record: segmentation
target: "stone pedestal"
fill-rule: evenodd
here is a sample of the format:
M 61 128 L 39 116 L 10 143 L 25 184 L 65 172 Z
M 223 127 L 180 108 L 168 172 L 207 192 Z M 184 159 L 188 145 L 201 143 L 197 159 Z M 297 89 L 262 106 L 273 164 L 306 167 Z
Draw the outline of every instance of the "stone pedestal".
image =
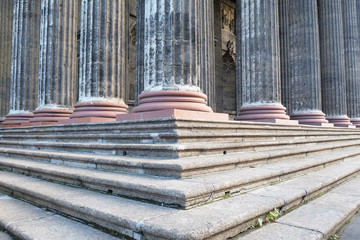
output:
M 60 123 L 71 123 L 101 121 L 115 121 L 117 113 L 127 113 L 127 106 L 123 101 L 125 94 L 125 81 L 127 80 L 128 34 L 128 1 L 122 0 L 123 1 L 82 0 L 81 23 L 79 87 L 79 101 L 75 106 L 74 112 L 68 121 L 60 121 Z
M 242 106 L 239 110 L 236 120 L 249 121 L 256 121 L 279 122 L 277 119 L 283 123 L 289 120 L 289 116 L 286 115 L 285 107 L 281 103 L 280 68 L 279 31 L 278 6 L 278 0 L 263 0 L 261 1 L 238 1 L 237 12 L 237 28 L 240 29 L 238 33 L 237 44 L 239 50 L 237 55 L 238 61 L 242 65 L 237 67 L 241 69 L 241 78 L 238 78 L 238 86 L 241 87 L 242 99 Z
M 139 18 L 140 27 L 139 31 L 144 31 L 143 40 L 138 40 L 139 45 L 143 44 L 143 48 L 137 48 L 139 56 L 143 56 L 144 60 L 138 61 L 138 66 L 144 69 L 142 74 L 138 72 L 136 87 L 145 89 L 138 97 L 138 105 L 133 109 L 134 113 L 129 116 L 118 116 L 117 120 L 152 118 L 171 116 L 175 113 L 187 111 L 186 115 L 190 117 L 206 119 L 212 118 L 217 119 L 228 119 L 227 114 L 214 114 L 208 103 L 207 96 L 203 92 L 213 92 L 214 71 L 213 57 L 214 53 L 213 38 L 213 4 L 212 0 L 189 1 L 186 5 L 179 0 L 161 2 L 154 0 L 146 0 L 139 3 L 138 13 L 142 14 Z

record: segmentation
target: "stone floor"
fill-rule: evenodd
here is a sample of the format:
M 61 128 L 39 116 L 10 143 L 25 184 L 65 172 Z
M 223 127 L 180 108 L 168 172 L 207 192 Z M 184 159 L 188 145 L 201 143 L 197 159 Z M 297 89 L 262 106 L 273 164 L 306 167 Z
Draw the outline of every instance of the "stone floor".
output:
M 342 240 L 359 240 L 360 238 L 360 227 L 359 229 L 360 223 L 360 212 L 358 212 L 350 221 L 350 223 L 344 226 L 344 227 L 340 233 L 339 239 Z

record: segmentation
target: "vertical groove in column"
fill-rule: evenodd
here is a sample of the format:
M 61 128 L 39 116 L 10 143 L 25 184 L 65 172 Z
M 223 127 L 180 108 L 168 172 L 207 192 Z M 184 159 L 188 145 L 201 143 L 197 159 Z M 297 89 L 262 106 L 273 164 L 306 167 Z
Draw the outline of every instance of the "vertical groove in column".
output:
M 241 18 L 240 26 L 236 27 L 241 28 L 241 39 L 237 37 L 237 46 L 241 48 L 241 56 L 236 56 L 241 59 L 241 68 L 241 77 L 242 101 L 242 106 L 236 120 L 253 120 L 258 121 L 280 119 L 288 120 L 289 118 L 285 112 L 286 109 L 282 106 L 281 101 L 280 70 L 279 29 L 278 9 L 279 5 L 277 0 L 241 0 L 240 9 L 241 7 L 241 16 L 236 16 Z
M 9 113 L 6 117 L 4 124 L 18 124 L 27 122 L 32 116 L 31 111 L 35 109 L 37 97 L 38 72 L 39 62 L 39 46 L 41 5 L 39 0 L 14 0 L 14 7 L 13 25 L 12 48 L 11 72 L 10 93 L 10 109 Z
M 349 125 L 350 123 L 347 113 L 346 98 L 345 65 L 344 50 L 343 23 L 341 5 L 341 0 L 318 0 L 319 18 L 320 40 L 321 69 L 322 95 L 323 110 L 327 116 L 328 121 L 337 125 Z
M 288 20 L 289 10 L 289 0 L 279 0 L 279 23 L 280 29 L 279 27 L 280 37 L 280 57 L 281 83 L 282 103 L 290 113 L 291 112 L 290 89 L 290 81 L 288 63 L 289 41 L 288 23 L 289 19 Z
M 128 106 L 124 103 L 125 95 L 125 82 L 127 81 L 128 41 L 128 0 L 117 1 L 109 0 L 82 0 L 81 7 L 80 57 L 79 76 L 79 101 L 75 106 L 74 113 L 69 117 L 83 122 L 95 121 L 110 121 L 115 120 L 117 114 L 123 113 L 127 113 Z
M 187 1 L 175 0 L 145 0 L 138 2 L 138 11 L 141 15 L 138 20 L 138 32 L 143 30 L 143 35 L 144 41 L 138 40 L 138 51 L 140 51 L 143 44 L 143 53 L 137 53 L 138 57 L 143 55 L 144 60 L 138 60 L 137 66 L 141 68 L 143 63 L 143 69 L 144 75 L 138 72 L 137 82 L 138 90 L 142 85 L 142 80 L 144 89 L 143 93 L 139 95 L 139 106 L 135 107 L 133 112 L 140 112 L 179 108 L 186 110 L 191 110 L 207 112 L 212 112 L 211 108 L 207 107 L 207 96 L 201 92 L 207 92 L 213 96 L 214 72 L 213 19 L 213 4 L 211 0 L 191 0 Z M 210 100 L 212 105 L 214 100 Z
M 282 15 L 287 19 L 284 28 L 286 28 L 286 54 L 286 58 L 283 58 L 283 63 L 286 67 L 286 78 L 282 80 L 286 88 L 290 108 L 288 109 L 292 119 L 297 120 L 302 124 L 312 124 L 321 125 L 329 122 L 325 119 L 325 115 L 321 110 L 321 85 L 320 62 L 319 32 L 318 27 L 318 15 L 316 2 L 312 0 L 300 0 L 296 1 L 288 1 L 287 9 Z
M 9 111 L 9 104 L 10 98 L 9 94 L 10 90 L 10 81 L 11 59 L 11 49 L 12 35 L 13 13 L 13 7 L 14 3 L 13 0 L 9 0 L 7 1 L 1 1 L 0 4 L 0 124 L 3 120 L 2 116 L 3 118 Z
M 347 104 L 347 111 L 348 115 L 353 123 L 360 126 L 360 78 L 358 70 L 359 59 L 359 42 L 357 18 L 356 7 L 356 0 L 342 0 L 342 10 L 344 34 L 345 63 L 346 94 Z
M 135 105 L 139 104 L 138 103 L 138 96 L 144 89 L 144 30 L 145 4 L 145 0 L 138 0 L 137 2 L 136 29 L 136 58 L 135 62 L 136 66 L 135 81 Z M 164 2 L 166 3 L 165 11 L 169 12 L 169 5 L 168 1 Z M 170 26 L 167 26 L 165 30 L 169 31 Z M 166 44 L 169 44 L 170 40 L 172 39 L 167 39 Z M 166 50 L 169 47 L 167 46 Z M 168 13 L 167 16 L 169 16 Z
M 29 122 L 56 122 L 62 119 L 67 119 L 72 112 L 71 108 L 73 101 L 73 87 L 75 83 L 77 60 L 76 56 L 77 34 L 76 30 L 77 24 L 76 9 L 77 11 L 77 1 L 65 0 L 42 0 L 41 11 L 40 49 L 39 66 L 39 79 L 38 106 L 34 114 L 34 118 Z

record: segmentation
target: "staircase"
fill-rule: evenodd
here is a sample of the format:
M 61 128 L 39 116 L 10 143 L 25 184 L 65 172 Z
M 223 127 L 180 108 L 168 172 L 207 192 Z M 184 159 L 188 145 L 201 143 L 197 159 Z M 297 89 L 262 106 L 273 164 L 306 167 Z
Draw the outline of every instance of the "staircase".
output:
M 12 128 L 0 128 L 0 192 L 0 226 L 10 233 L 23 239 L 116 239 L 120 237 L 139 239 L 224 239 L 232 237 L 236 239 L 262 239 L 270 233 L 279 232 L 278 228 L 284 228 L 284 239 L 291 239 L 306 230 L 310 239 L 325 239 L 335 231 L 360 208 L 360 194 L 357 189 L 360 183 L 360 130 L 355 129 L 302 126 L 283 126 L 271 124 L 228 121 L 207 121 L 168 118 L 160 120 L 150 120 Z M 324 224 L 318 218 L 308 217 L 315 214 L 323 217 L 322 212 L 316 213 L 317 209 L 325 209 L 321 201 L 331 203 L 336 217 L 325 218 L 332 222 Z M 283 214 L 277 220 L 259 227 L 276 207 Z M 303 216 L 305 226 L 300 224 Z M 312 224 L 310 229 L 306 224 Z

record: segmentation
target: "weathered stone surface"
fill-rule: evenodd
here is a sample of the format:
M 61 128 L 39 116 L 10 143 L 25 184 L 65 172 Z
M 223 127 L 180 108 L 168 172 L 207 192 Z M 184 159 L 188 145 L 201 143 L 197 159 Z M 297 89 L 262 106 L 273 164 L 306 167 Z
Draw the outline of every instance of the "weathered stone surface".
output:
M 22 239 L 49 239 L 58 240 L 69 239 L 78 240 L 76 239 L 90 240 L 107 239 L 112 240 L 119 239 L 76 221 L 71 220 L 51 212 L 46 211 L 2 194 L 0 194 L 0 226 L 4 228 L 9 232 Z M 0 237 L 2 240 L 11 239 L 10 237 L 4 239 L 0 232 Z
M 13 238 L 11 236 L 4 232 L 0 232 L 0 239 L 5 240 L 12 240 Z
M 349 240 L 360 239 L 360 232 L 358 227 L 360 224 L 360 215 L 358 214 L 356 214 L 351 220 L 349 224 L 345 225 L 345 226 L 340 235 L 340 238 L 343 240 Z
M 40 41 L 39 77 L 38 110 L 46 110 L 67 109 L 72 106 L 74 99 L 73 95 L 76 84 L 77 60 L 76 54 L 77 38 L 77 18 L 78 1 L 60 0 L 42 0 L 42 13 L 41 18 Z
M 318 0 L 319 18 L 320 40 L 321 72 L 322 102 L 323 106 L 323 110 L 326 115 L 329 122 L 342 125 L 351 124 L 347 115 L 346 94 L 345 68 L 344 47 L 343 21 L 342 17 L 341 0 Z

